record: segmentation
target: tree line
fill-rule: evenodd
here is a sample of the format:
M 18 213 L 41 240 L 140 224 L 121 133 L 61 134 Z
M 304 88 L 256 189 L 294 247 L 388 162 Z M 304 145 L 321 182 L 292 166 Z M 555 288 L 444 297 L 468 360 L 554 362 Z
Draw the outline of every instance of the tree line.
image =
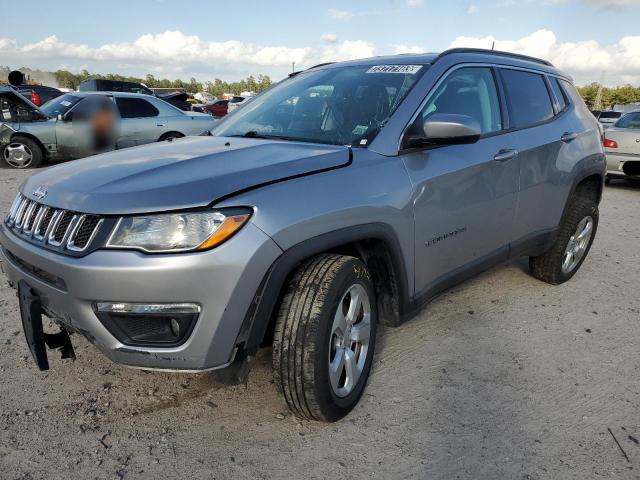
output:
M 84 69 L 79 75 L 65 70 L 59 70 L 53 73 L 53 74 L 60 88 L 68 88 L 76 90 L 81 82 L 91 78 L 134 82 L 138 83 L 142 83 L 151 88 L 168 88 L 183 89 L 189 93 L 195 93 L 205 91 L 217 97 L 225 93 L 239 94 L 246 91 L 259 93 L 272 85 L 272 81 L 269 76 L 265 75 L 251 76 L 236 82 L 227 82 L 217 78 L 212 81 L 198 82 L 194 77 L 187 81 L 179 80 L 159 79 L 150 73 L 143 78 L 113 74 L 102 75 L 100 74 L 92 74 Z
M 602 87 L 602 96 L 600 104 L 600 109 L 606 109 L 617 104 L 625 104 L 635 102 L 640 102 L 640 87 L 634 87 L 630 85 L 613 87 Z M 600 85 L 596 81 L 586 86 L 581 87 L 577 87 L 580 94 L 589 108 L 593 110 L 596 108 L 595 102 Z

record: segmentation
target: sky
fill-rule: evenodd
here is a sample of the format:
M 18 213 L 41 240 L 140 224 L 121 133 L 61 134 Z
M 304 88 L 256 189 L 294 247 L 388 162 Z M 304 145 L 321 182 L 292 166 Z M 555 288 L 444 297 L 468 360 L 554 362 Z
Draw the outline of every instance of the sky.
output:
M 0 32 L 0 65 L 47 70 L 65 69 L 76 72 L 86 69 L 92 72 L 144 76 L 149 73 L 158 78 L 211 80 L 215 78 L 238 80 L 249 75 L 267 74 L 277 81 L 292 70 L 292 61 L 298 70 L 318 63 L 398 53 L 439 52 L 451 47 L 473 47 L 490 48 L 495 40 L 495 49 L 524 53 L 547 59 L 573 76 L 576 83 L 582 85 L 603 79 L 606 85 L 640 84 L 640 0 L 385 0 L 317 1 L 285 0 L 229 2 L 192 0 L 66 1 L 29 0 L 29 8 L 17 8 L 14 0 L 0 0 L 0 11 L 4 12 Z

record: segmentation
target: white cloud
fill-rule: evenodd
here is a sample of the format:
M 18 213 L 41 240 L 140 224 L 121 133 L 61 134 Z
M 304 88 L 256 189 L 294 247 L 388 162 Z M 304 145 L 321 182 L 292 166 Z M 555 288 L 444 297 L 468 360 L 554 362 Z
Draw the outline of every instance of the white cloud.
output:
M 478 5 L 472 4 L 468 6 L 466 12 L 469 15 L 473 15 L 478 13 L 479 11 Z
M 378 10 L 358 11 L 353 11 L 339 10 L 331 8 L 327 10 L 327 15 L 330 19 L 337 20 L 350 20 L 354 18 L 359 17 L 378 16 L 384 13 Z
M 610 84 L 631 83 L 640 83 L 640 36 L 632 36 L 624 37 L 612 45 L 603 46 L 594 40 L 587 40 L 575 42 L 559 42 L 555 34 L 548 30 L 539 30 L 529 35 L 516 40 L 499 40 L 492 36 L 482 38 L 470 37 L 458 37 L 451 43 L 450 47 L 467 47 L 490 48 L 495 40 L 495 49 L 529 55 L 549 60 L 557 67 L 574 76 L 577 83 L 587 83 L 598 79 L 602 71 L 606 72 L 605 82 Z
M 322 36 L 328 45 L 314 47 L 306 46 L 294 47 L 271 45 L 260 45 L 233 40 L 218 42 L 205 41 L 194 35 L 186 35 L 179 31 L 167 31 L 157 34 L 146 34 L 131 42 L 115 42 L 93 47 L 82 44 L 66 43 L 54 35 L 33 43 L 19 45 L 14 39 L 0 38 L 0 56 L 3 64 L 8 64 L 15 68 L 29 66 L 51 70 L 64 68 L 79 71 L 82 67 L 99 73 L 110 72 L 142 76 L 149 72 L 159 76 L 187 78 L 191 76 L 206 80 L 216 77 L 235 79 L 244 75 L 264 73 L 278 77 L 287 73 L 293 61 L 302 68 L 323 62 L 355 59 L 372 56 L 376 49 L 372 43 L 360 40 L 346 40 L 339 43 L 335 34 L 326 34 Z
M 417 7 L 422 5 L 423 4 L 423 0 L 407 0 L 407 5 L 410 7 Z
M 424 53 L 425 51 L 426 50 L 422 47 L 417 45 L 410 46 L 401 44 L 399 45 L 395 45 L 394 48 L 394 54 L 404 54 L 409 53 L 413 54 Z
M 332 33 L 325 33 L 321 35 L 321 38 L 323 41 L 333 43 L 337 41 L 337 35 Z
M 604 9 L 609 8 L 620 8 L 629 7 L 640 6 L 640 0 L 578 0 L 579 2 L 590 6 L 602 8 Z M 546 3 L 558 4 L 559 3 L 567 3 L 572 0 L 546 0 Z
M 369 42 L 360 40 L 350 41 L 347 40 L 335 45 L 324 47 L 320 53 L 320 62 L 344 61 L 374 56 L 376 49 L 375 45 Z

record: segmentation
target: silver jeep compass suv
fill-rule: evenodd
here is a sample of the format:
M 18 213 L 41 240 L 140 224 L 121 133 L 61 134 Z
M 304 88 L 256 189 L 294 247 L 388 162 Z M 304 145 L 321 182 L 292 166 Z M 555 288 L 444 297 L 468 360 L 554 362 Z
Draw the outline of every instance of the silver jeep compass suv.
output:
M 1 255 L 4 272 L 19 292 L 21 317 L 28 343 L 39 368 L 48 369 L 47 346 L 73 358 L 70 333 L 82 334 L 113 361 L 138 368 L 192 372 L 220 369 L 219 376 L 231 382 L 245 379 L 259 346 L 272 344 L 275 381 L 290 408 L 301 417 L 330 421 L 344 417 L 361 398 L 371 366 L 378 324 L 399 325 L 442 290 L 482 270 L 511 258 L 528 256 L 532 275 L 554 285 L 570 280 L 585 259 L 596 233 L 605 166 L 599 127 L 567 76 L 545 61 L 500 52 L 460 49 L 439 54 L 392 56 L 318 66 L 290 76 L 219 123 L 208 137 L 196 137 L 109 153 L 44 170 L 26 180 L 0 229 Z M 61 326 L 57 334 L 42 332 L 42 313 Z

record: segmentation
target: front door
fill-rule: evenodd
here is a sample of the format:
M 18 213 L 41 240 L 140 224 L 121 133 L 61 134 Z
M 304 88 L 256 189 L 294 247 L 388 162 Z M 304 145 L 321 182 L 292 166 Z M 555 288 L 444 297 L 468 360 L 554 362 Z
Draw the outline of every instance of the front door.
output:
M 479 268 L 507 258 L 518 187 L 518 174 L 517 153 L 509 144 L 510 133 L 503 133 L 503 106 L 496 85 L 494 70 L 488 67 L 462 67 L 450 73 L 431 95 L 421 114 L 424 120 L 434 113 L 464 114 L 479 121 L 482 133 L 480 140 L 473 144 L 440 146 L 406 154 L 403 159 L 412 182 L 415 225 L 415 289 L 417 296 L 430 295 L 449 283 L 454 283 L 466 271 L 474 266 Z

